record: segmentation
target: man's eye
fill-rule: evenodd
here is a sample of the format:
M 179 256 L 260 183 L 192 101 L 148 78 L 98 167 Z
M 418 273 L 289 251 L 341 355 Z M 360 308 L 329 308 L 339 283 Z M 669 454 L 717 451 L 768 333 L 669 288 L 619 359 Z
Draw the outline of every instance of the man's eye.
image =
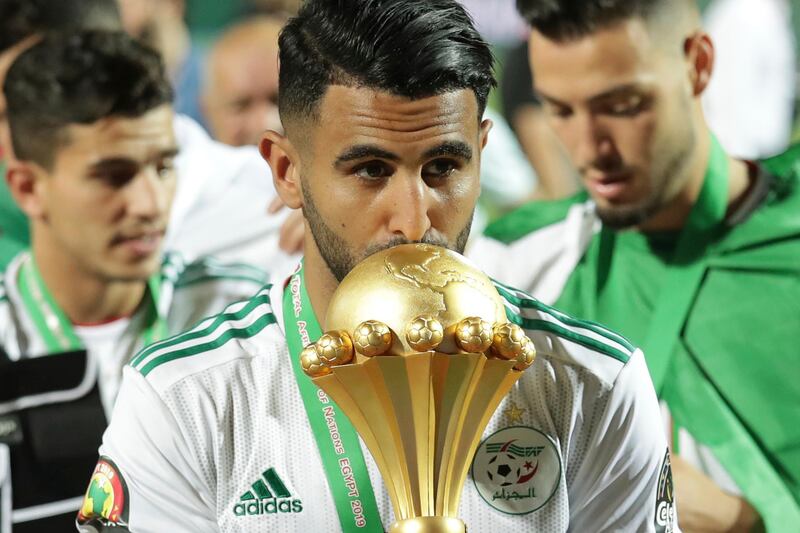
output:
M 559 118 L 567 118 L 572 115 L 572 109 L 566 106 L 556 104 L 551 102 L 545 101 L 543 105 L 545 112 L 551 116 Z
M 612 103 L 608 108 L 609 113 L 616 116 L 634 116 L 644 109 L 645 100 L 640 96 L 632 96 L 624 100 Z
M 120 169 L 106 172 L 98 176 L 103 182 L 113 188 L 117 189 L 123 187 L 132 181 L 136 174 L 135 170 L 130 170 Z
M 392 171 L 390 167 L 384 163 L 380 162 L 370 162 L 359 166 L 354 169 L 353 174 L 357 177 L 364 180 L 371 181 L 379 180 L 390 176 Z
M 171 160 L 165 160 L 159 163 L 157 167 L 157 171 L 160 177 L 164 178 L 168 178 L 173 176 L 175 171 L 175 165 L 174 161 L 170 159 Z
M 458 169 L 458 165 L 455 161 L 446 159 L 439 159 L 431 162 L 424 166 L 422 170 L 423 177 L 428 178 L 445 178 L 450 176 Z

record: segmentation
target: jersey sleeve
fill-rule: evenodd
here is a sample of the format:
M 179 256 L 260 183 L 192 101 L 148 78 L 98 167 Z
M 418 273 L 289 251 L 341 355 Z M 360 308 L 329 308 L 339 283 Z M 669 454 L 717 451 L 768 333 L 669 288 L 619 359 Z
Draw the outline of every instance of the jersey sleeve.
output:
M 130 367 L 125 367 L 123 383 L 99 452 L 100 458 L 91 478 L 77 522 L 79 531 L 86 533 L 102 531 L 105 526 L 117 527 L 122 526 L 133 532 L 211 532 L 217 530 L 211 491 L 203 481 L 192 453 L 185 441 L 171 412 L 142 375 Z
M 638 349 L 620 372 L 609 393 L 604 413 L 592 428 L 589 448 L 591 456 L 584 459 L 571 485 L 570 492 L 571 519 L 570 529 L 576 531 L 629 531 L 665 533 L 678 531 L 675 511 L 670 460 L 656 396 L 642 352 Z

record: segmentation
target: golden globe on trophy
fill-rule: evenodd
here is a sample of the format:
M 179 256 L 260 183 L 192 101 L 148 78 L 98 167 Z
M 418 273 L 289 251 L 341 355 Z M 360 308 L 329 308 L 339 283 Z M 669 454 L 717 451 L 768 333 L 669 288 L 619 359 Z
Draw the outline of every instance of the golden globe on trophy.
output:
M 484 430 L 500 402 L 536 356 L 533 344 L 518 326 L 507 321 L 503 302 L 490 279 L 457 253 L 427 244 L 406 244 L 376 253 L 357 265 L 340 284 L 331 301 L 325 321 L 326 334 L 301 352 L 301 367 L 347 415 L 372 454 L 389 491 L 397 521 L 390 527 L 390 533 L 453 533 L 466 531 L 466 526 L 456 515 L 469 466 Z

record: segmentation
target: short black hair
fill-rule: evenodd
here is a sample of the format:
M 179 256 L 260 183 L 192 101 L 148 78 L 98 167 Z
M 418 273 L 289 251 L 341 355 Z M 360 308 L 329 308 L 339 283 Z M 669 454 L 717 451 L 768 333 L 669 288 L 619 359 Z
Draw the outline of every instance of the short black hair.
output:
M 0 53 L 14 46 L 32 35 L 54 32 L 72 32 L 86 29 L 109 30 L 122 30 L 120 15 L 116 0 L 1 0 L 0 5 Z
M 456 0 L 307 0 L 294 18 L 290 19 L 280 35 L 279 109 L 284 126 L 295 117 L 316 117 L 319 103 L 329 85 L 338 85 L 376 89 L 412 99 L 422 98 L 460 89 L 472 89 L 477 99 L 480 121 L 490 91 L 496 84 L 493 69 L 493 57 L 488 45 L 475 28 L 470 16 Z
M 86 31 L 72 34 L 50 34 L 20 55 L 10 68 L 3 87 L 8 105 L 8 118 L 14 152 L 18 159 L 33 161 L 47 168 L 51 168 L 56 149 L 66 141 L 66 127 L 72 124 L 90 124 L 107 117 L 138 117 L 159 106 L 170 103 L 173 97 L 173 91 L 160 56 L 154 51 L 122 32 Z
M 552 40 L 563 41 L 578 39 L 627 19 L 637 17 L 647 20 L 663 9 L 688 0 L 517 0 L 517 8 L 520 13 L 535 30 Z

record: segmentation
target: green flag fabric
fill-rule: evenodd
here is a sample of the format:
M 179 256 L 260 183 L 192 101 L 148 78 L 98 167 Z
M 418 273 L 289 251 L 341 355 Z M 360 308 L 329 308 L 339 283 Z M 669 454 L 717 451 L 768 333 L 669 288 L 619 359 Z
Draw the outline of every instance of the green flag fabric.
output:
M 659 392 L 669 406 L 675 423 L 712 451 L 751 504 L 760 512 L 768 532 L 795 532 L 800 525 L 800 348 L 797 339 L 800 334 L 800 145 L 760 165 L 772 176 L 766 198 L 746 218 L 726 227 L 704 250 L 702 281 L 681 321 L 680 338 L 670 354 L 665 378 Z M 611 257 L 601 257 L 595 252 L 604 232 L 597 234 L 568 280 L 554 306 L 574 316 L 603 323 L 640 345 L 644 343 L 664 285 L 679 233 L 646 234 L 623 230 L 615 233 Z M 521 209 L 487 229 L 487 235 L 509 243 L 542 227 L 541 220 L 559 208 L 563 212 L 581 200 L 577 197 L 557 204 L 549 203 L 539 216 L 527 218 Z M 604 290 L 587 306 L 586 269 L 604 280 Z M 526 206 L 527 214 L 538 211 L 536 203 Z

